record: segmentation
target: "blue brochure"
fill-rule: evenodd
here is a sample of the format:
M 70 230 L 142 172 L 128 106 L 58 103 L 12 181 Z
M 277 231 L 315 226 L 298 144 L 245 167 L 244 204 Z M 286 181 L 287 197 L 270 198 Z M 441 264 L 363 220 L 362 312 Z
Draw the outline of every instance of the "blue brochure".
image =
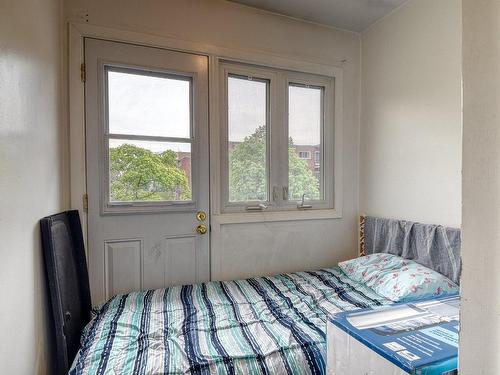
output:
M 459 295 L 418 301 L 407 303 L 401 303 L 374 309 L 363 309 L 335 314 L 331 319 L 332 323 L 400 368 L 410 374 L 435 375 L 448 375 L 455 374 L 457 367 L 459 324 Z

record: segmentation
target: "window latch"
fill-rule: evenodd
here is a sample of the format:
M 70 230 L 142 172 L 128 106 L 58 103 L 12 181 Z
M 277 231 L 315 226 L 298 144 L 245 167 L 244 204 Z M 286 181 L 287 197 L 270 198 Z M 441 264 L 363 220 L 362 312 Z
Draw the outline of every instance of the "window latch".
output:
M 259 203 L 261 204 L 247 206 L 244 208 L 248 211 L 260 211 L 264 210 L 268 208 L 268 206 L 262 203 Z
M 303 194 L 302 197 L 301 202 L 297 204 L 297 208 L 300 209 L 308 209 L 312 208 L 312 205 L 310 204 L 305 204 L 305 195 L 307 194 Z
M 274 202 L 278 202 L 279 198 L 279 190 L 280 190 L 279 186 L 274 186 L 273 189 L 273 200 Z
M 285 186 L 283 188 L 283 200 L 286 201 L 288 200 L 288 188 L 289 187 Z

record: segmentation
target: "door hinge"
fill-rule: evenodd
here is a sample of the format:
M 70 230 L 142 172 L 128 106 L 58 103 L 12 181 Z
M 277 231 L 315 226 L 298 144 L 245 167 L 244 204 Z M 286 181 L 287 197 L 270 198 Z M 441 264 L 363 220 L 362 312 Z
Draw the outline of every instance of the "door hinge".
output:
M 88 212 L 88 194 L 84 193 L 86 194 L 83 194 L 82 200 L 83 206 L 83 210 L 84 212 Z
M 81 82 L 84 83 L 85 83 L 86 79 L 86 67 L 85 63 L 82 63 L 81 66 Z

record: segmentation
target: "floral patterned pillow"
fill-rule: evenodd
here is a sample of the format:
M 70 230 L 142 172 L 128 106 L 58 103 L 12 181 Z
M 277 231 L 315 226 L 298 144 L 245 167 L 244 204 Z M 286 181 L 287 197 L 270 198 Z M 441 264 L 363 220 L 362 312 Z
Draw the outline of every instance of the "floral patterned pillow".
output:
M 353 280 L 364 284 L 372 289 L 378 294 L 394 302 L 406 302 L 419 299 L 449 295 L 458 293 L 459 287 L 454 283 L 443 275 L 420 264 L 411 260 L 404 259 L 395 255 L 383 253 L 377 253 L 343 262 L 339 263 L 339 266 L 346 275 Z

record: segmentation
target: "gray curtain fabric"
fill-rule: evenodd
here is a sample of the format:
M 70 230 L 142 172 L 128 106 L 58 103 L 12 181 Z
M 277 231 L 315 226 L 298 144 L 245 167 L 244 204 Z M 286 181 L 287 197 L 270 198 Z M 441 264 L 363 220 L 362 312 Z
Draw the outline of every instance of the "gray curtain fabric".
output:
M 367 216 L 365 220 L 365 254 L 380 253 L 388 253 L 400 256 L 407 259 L 411 259 L 446 276 L 458 285 L 461 271 L 461 260 L 460 256 L 461 240 L 460 229 L 446 227 L 439 225 L 422 224 L 408 221 L 371 217 Z

